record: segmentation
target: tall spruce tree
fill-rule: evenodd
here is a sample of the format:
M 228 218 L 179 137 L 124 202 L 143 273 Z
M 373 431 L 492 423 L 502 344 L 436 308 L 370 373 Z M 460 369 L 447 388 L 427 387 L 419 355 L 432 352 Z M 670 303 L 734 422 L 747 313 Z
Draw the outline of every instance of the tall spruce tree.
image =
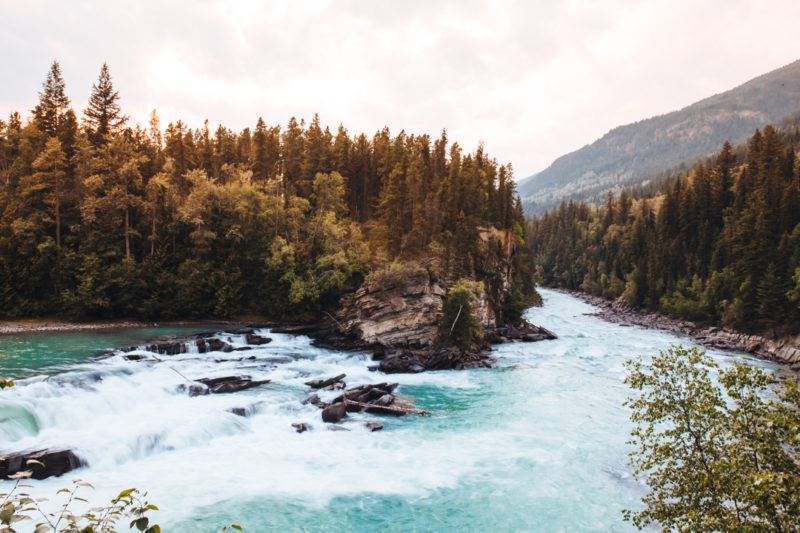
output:
M 98 146 L 104 144 L 105 135 L 118 131 L 125 124 L 129 117 L 127 115 L 123 115 L 118 101 L 119 97 L 118 91 L 114 90 L 107 63 L 103 63 L 97 83 L 93 85 L 88 107 L 84 111 L 84 121 L 87 134 L 94 144 Z
M 55 136 L 57 132 L 70 103 L 69 99 L 65 93 L 65 84 L 61 74 L 60 67 L 57 61 L 54 61 L 48 73 L 46 80 L 43 84 L 43 89 L 39 94 L 39 104 L 33 109 L 34 122 L 40 130 L 50 136 Z

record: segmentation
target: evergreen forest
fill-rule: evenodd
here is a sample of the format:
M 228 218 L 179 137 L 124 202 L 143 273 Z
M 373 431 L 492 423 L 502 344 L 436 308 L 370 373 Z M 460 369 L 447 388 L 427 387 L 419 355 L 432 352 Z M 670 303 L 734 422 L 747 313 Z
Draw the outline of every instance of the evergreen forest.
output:
M 78 113 L 71 106 L 58 62 L 53 62 L 29 120 L 16 112 L 0 124 L 0 317 L 57 316 L 92 318 L 161 318 L 262 316 L 278 318 L 313 318 L 347 288 L 355 288 L 371 270 L 435 255 L 453 279 L 472 275 L 493 246 L 478 239 L 480 228 L 507 230 L 522 244 L 525 225 L 510 166 L 499 164 L 479 146 L 469 154 L 443 132 L 439 138 L 381 129 L 371 136 L 350 134 L 343 125 L 334 132 L 322 127 L 317 115 L 308 123 L 291 118 L 285 128 L 262 121 L 237 133 L 223 126 L 192 129 L 180 120 L 162 127 L 155 109 L 147 126 L 129 124 L 107 65 L 103 66 L 86 108 Z M 524 247 L 519 248 L 514 267 L 525 269 Z M 529 276 L 519 276 L 529 293 L 534 292 Z
M 755 132 L 745 145 L 735 147 L 726 141 L 717 155 L 659 181 L 615 195 L 609 193 L 604 205 L 593 206 L 580 202 L 562 203 L 559 207 L 528 222 L 528 246 L 542 282 L 623 301 L 633 307 L 662 312 L 678 318 L 731 327 L 743 331 L 788 334 L 800 331 L 800 126 L 796 123 L 777 129 L 769 125 Z

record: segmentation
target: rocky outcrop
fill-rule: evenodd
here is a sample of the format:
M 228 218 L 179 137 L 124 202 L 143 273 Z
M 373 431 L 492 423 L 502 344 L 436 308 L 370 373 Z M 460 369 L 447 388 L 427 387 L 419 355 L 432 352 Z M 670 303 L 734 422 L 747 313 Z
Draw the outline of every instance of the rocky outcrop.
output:
M 467 351 L 445 346 L 439 338 L 439 325 L 448 288 L 454 281 L 441 278 L 442 265 L 438 259 L 427 259 L 423 261 L 391 265 L 380 271 L 373 272 L 357 291 L 342 296 L 338 309 L 327 320 L 330 329 L 314 332 L 314 328 L 302 330 L 316 338 L 315 344 L 338 349 L 369 349 L 375 354 L 374 359 L 382 361 L 374 368 L 389 373 L 455 369 L 488 365 L 488 344 Z M 483 283 L 484 289 L 480 291 L 471 311 L 488 341 L 495 343 L 518 341 L 530 342 L 555 338 L 551 332 L 524 322 L 514 325 L 497 325 L 502 298 L 510 290 L 511 270 L 510 259 L 516 242 L 510 233 L 492 228 L 483 228 L 479 233 L 480 239 L 487 250 L 491 250 L 476 268 L 476 275 Z
M 0 456 L 0 479 L 7 479 L 15 474 L 26 471 L 31 471 L 31 477 L 39 480 L 54 476 L 60 476 L 79 467 L 86 466 L 87 462 L 70 450 L 38 450 L 27 452 L 23 452 Z
M 376 273 L 372 279 L 368 279 L 354 294 L 342 297 L 335 319 L 340 328 L 366 343 L 419 348 L 430 346 L 435 342 L 438 332 L 438 321 L 447 289 L 434 273 L 434 262 L 421 264 L 406 264 L 401 267 Z

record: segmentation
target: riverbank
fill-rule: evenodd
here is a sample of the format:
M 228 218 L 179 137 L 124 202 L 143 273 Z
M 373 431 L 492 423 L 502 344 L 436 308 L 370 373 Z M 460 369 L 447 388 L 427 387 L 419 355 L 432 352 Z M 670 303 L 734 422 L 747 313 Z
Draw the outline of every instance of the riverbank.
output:
M 134 329 L 169 327 L 190 327 L 207 325 L 239 325 L 249 327 L 271 327 L 277 324 L 276 322 L 264 321 L 245 321 L 210 319 L 175 321 L 156 321 L 150 322 L 131 320 L 123 320 L 92 322 L 73 322 L 54 318 L 52 319 L 28 319 L 0 321 L 0 335 L 10 335 L 45 332 L 71 332 L 97 330 Z
M 800 371 L 800 335 L 775 338 L 770 338 L 759 335 L 744 333 L 717 326 L 701 326 L 693 322 L 674 319 L 658 313 L 649 313 L 632 308 L 620 300 L 613 300 L 577 291 L 558 288 L 554 290 L 574 296 L 600 309 L 595 315 L 609 322 L 625 326 L 639 326 L 667 331 L 682 332 L 692 337 L 695 342 L 706 347 L 747 353 L 759 358 L 787 365 L 794 371 Z

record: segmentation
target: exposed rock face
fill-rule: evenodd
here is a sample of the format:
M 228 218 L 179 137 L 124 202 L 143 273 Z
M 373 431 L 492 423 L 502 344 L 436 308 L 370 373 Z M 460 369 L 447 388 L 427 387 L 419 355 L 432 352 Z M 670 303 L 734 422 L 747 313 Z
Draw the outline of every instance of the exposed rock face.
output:
M 373 280 L 368 280 L 354 294 L 344 296 L 340 301 L 340 307 L 335 316 L 338 327 L 366 344 L 413 349 L 430 348 L 436 344 L 443 304 L 446 296 L 448 283 L 440 279 L 437 272 L 440 268 L 439 260 L 429 259 L 416 264 L 407 264 L 400 268 L 377 274 Z M 485 329 L 496 327 L 496 305 L 489 291 L 484 291 L 471 311 L 481 327 Z M 507 271 L 497 276 L 501 289 L 507 286 Z
M 400 272 L 387 273 L 384 279 L 364 283 L 352 296 L 344 296 L 336 318 L 342 328 L 350 332 L 366 343 L 377 343 L 389 346 L 406 346 L 419 348 L 432 345 L 437 337 L 438 319 L 440 315 L 446 290 L 442 283 L 431 273 L 431 264 L 418 266 L 409 266 Z
M 32 478 L 41 480 L 53 476 L 58 476 L 88 464 L 71 450 L 38 450 L 29 452 L 22 452 L 8 455 L 0 460 L 0 479 L 8 479 L 8 476 L 23 471 L 29 470 L 33 471 Z M 39 461 L 29 463 L 27 461 Z

